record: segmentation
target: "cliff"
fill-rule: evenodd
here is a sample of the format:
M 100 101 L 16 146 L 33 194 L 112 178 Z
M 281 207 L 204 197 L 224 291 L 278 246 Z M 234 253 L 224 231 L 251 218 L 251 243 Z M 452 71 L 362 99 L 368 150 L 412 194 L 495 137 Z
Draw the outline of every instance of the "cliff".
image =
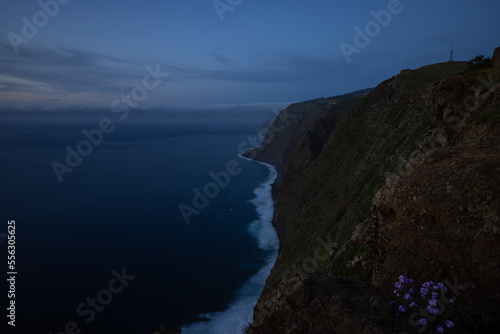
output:
M 302 163 L 316 159 L 321 151 L 322 146 L 343 114 L 350 109 L 373 89 L 364 89 L 347 94 L 326 98 L 322 98 L 293 104 L 285 109 L 273 120 L 268 124 L 269 121 L 265 123 L 263 127 L 268 128 L 267 134 L 263 141 L 264 144 L 258 148 L 246 151 L 244 155 L 253 159 L 267 162 L 273 164 L 278 171 L 281 177 L 283 176 L 283 167 L 289 164 L 291 156 L 300 156 L 298 150 L 308 150 L 305 154 L 309 156 Z
M 323 147 L 337 123 L 345 113 L 351 109 L 373 89 L 366 89 L 347 94 L 328 98 L 324 98 L 293 104 L 282 111 L 274 120 L 270 126 L 266 136 L 263 141 L 263 145 L 258 148 L 246 151 L 243 155 L 249 158 L 266 162 L 274 165 L 278 172 L 277 184 L 288 184 L 282 180 L 285 174 L 287 178 L 300 177 L 300 173 L 319 157 Z M 280 217 L 280 223 L 275 224 L 281 241 L 287 234 L 288 227 L 291 226 L 290 222 L 285 220 L 292 216 L 283 214 L 286 210 L 280 215 L 275 215 Z M 274 194 L 277 198 L 279 189 L 274 187 Z
M 274 129 L 283 129 L 269 134 L 262 146 L 245 154 L 276 165 L 281 175 L 275 188 L 276 208 L 275 223 L 282 243 L 278 258 L 255 310 L 249 333 L 392 333 L 419 329 L 401 321 L 387 305 L 399 275 L 404 274 L 421 283 L 430 280 L 452 282 L 450 289 L 457 298 L 457 307 L 452 316 L 458 332 L 494 331 L 500 312 L 500 290 L 495 283 L 499 281 L 500 185 L 500 67 L 468 69 L 466 62 L 448 62 L 428 66 L 415 70 L 404 70 L 398 75 L 383 82 L 366 96 L 320 105 L 317 100 L 290 106 L 274 121 Z

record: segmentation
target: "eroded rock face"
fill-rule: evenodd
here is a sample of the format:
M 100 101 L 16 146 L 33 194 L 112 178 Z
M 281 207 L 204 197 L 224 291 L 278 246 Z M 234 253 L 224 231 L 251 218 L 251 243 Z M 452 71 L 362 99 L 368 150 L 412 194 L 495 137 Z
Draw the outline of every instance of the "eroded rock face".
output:
M 455 146 L 436 147 L 412 162 L 406 170 L 391 176 L 384 187 L 379 190 L 372 201 L 371 246 L 374 257 L 373 284 L 385 291 L 391 291 L 398 275 L 405 274 L 422 283 L 429 280 L 450 281 L 456 288 L 459 298 L 460 327 L 485 332 L 494 331 L 500 319 L 500 223 L 500 124 L 485 122 L 465 128 L 460 134 L 460 139 Z M 493 90 L 488 104 L 498 107 L 498 97 Z M 444 97 L 452 103 L 453 99 L 449 94 Z
M 410 276 L 421 281 L 440 279 L 456 280 L 468 288 L 464 293 L 464 301 L 482 308 L 487 304 L 500 310 L 500 256 L 500 172 L 500 141 L 490 141 L 482 147 L 447 148 L 439 151 L 425 159 L 423 163 L 415 168 L 411 174 L 393 180 L 390 185 L 383 188 L 373 202 L 376 217 L 378 248 L 375 252 L 377 265 L 372 279 L 373 283 L 386 291 L 390 290 L 400 274 L 406 273 Z
M 261 300 L 254 311 L 254 323 L 248 328 L 248 334 L 267 334 L 271 333 L 308 334 L 354 333 L 358 334 L 367 333 L 373 334 L 384 333 L 398 333 L 411 328 L 407 320 L 395 316 L 394 311 L 386 302 L 390 298 L 370 283 L 333 278 L 320 274 L 314 274 L 292 275 L 276 284 L 263 293 Z
M 464 119 L 470 116 L 478 113 L 486 108 L 495 108 L 500 106 L 500 78 L 494 77 L 490 74 L 481 74 L 475 80 L 471 80 L 471 77 L 459 76 L 444 79 L 433 88 L 432 97 L 432 108 L 431 121 L 435 124 L 441 126 L 450 126 L 456 129 L 460 127 L 460 120 Z

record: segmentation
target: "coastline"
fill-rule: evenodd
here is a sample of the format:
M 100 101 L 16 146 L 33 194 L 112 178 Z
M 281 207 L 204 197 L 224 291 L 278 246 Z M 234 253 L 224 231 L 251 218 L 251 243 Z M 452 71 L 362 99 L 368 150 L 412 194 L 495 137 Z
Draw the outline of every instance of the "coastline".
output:
M 279 242 L 279 250 L 281 250 L 282 244 L 282 237 L 279 231 L 277 220 L 277 211 L 276 207 L 278 202 L 278 184 L 283 178 L 282 166 L 277 162 L 275 164 L 246 156 L 246 154 L 256 156 L 256 153 L 252 154 L 248 152 L 254 152 L 258 150 L 258 148 L 252 148 L 245 151 L 238 155 L 239 157 L 267 166 L 271 166 L 274 170 L 276 172 L 276 176 L 273 183 L 271 185 L 271 189 L 272 199 L 275 207 L 273 216 L 272 221 L 273 226 L 276 231 Z
M 244 153 L 238 154 L 238 157 L 265 166 L 269 169 L 270 173 L 274 173 L 274 178 L 270 181 L 269 185 L 271 189 L 271 196 L 273 207 L 273 215 L 271 221 L 271 223 L 276 233 L 278 240 L 278 250 L 281 249 L 281 240 L 278 229 L 277 225 L 277 213 L 276 206 L 278 202 L 278 191 L 277 187 L 278 185 L 278 181 L 281 175 L 279 168 L 270 163 L 260 160 L 250 158 L 243 155 L 247 152 L 242 152 Z
M 257 185 L 253 192 L 255 197 L 248 201 L 255 205 L 257 213 L 257 218 L 248 225 L 247 229 L 250 235 L 258 241 L 258 247 L 267 253 L 263 266 L 252 276 L 236 291 L 234 299 L 223 311 L 200 315 L 208 321 L 186 324 L 181 329 L 183 334 L 196 334 L 200 333 L 207 334 L 211 333 L 238 334 L 243 333 L 246 328 L 253 320 L 253 310 L 264 288 L 267 279 L 276 261 L 280 245 L 277 231 L 274 224 L 275 208 L 275 200 L 273 192 L 273 187 L 276 181 L 278 173 L 274 166 L 270 164 L 245 157 L 239 153 L 238 157 L 257 163 L 266 167 L 269 172 L 267 179 L 263 182 Z

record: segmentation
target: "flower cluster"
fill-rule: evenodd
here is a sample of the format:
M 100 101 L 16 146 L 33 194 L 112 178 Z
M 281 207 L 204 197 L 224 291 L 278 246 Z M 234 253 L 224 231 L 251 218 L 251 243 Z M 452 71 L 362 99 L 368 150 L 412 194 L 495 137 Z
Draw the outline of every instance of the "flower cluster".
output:
M 389 302 L 390 305 L 397 305 L 396 315 L 398 316 L 403 313 L 408 313 L 412 308 L 414 312 L 419 312 L 422 317 L 418 320 L 418 324 L 425 326 L 428 326 L 428 320 L 432 322 L 438 316 L 444 311 L 444 304 L 440 299 L 440 292 L 444 295 L 447 291 L 446 287 L 442 282 L 435 283 L 431 281 L 423 283 L 418 294 L 412 286 L 416 282 L 402 274 L 394 285 L 394 293 L 396 296 L 396 303 L 393 301 Z M 449 320 L 445 320 L 443 325 L 447 328 L 451 328 L 454 327 L 454 323 Z M 436 325 L 436 333 L 444 333 L 444 327 L 440 325 Z M 448 303 L 451 310 L 453 310 L 454 305 L 454 301 L 450 299 Z

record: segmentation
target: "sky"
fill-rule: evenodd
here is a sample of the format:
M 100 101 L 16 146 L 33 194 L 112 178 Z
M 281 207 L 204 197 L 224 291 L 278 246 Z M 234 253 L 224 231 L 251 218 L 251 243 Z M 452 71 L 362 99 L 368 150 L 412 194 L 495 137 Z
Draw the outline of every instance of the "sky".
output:
M 468 60 L 479 54 L 492 55 L 495 48 L 500 46 L 500 2 L 496 0 L 387 0 L 381 1 L 283 0 L 1 0 L 0 5 L 0 105 L 40 105 L 131 106 L 171 106 L 246 105 L 268 103 L 289 103 L 342 94 L 374 86 L 408 68 L 413 69 L 432 63 L 449 61 L 452 43 L 454 43 L 454 60 Z

